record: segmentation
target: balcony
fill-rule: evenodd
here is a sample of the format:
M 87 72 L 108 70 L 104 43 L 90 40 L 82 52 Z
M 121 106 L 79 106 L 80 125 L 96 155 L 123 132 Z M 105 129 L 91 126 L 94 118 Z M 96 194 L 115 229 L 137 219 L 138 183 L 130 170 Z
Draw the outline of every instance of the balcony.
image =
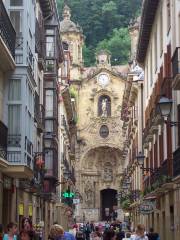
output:
M 33 176 L 33 172 L 31 168 L 24 164 L 22 164 L 21 157 L 21 152 L 19 151 L 8 151 L 7 154 L 8 165 L 3 171 L 7 176 L 15 178 L 27 178 L 31 179 Z
M 44 31 L 45 31 L 42 25 L 41 27 L 40 25 L 37 19 L 36 18 L 35 34 L 35 50 L 37 54 L 38 52 L 38 61 L 39 67 L 43 70 L 45 66 L 44 57 L 45 59 L 45 46 L 44 44 L 45 40 Z
M 70 135 L 67 122 L 64 115 L 60 116 L 62 117 L 61 121 L 62 125 L 61 123 L 63 129 L 65 130 L 66 135 L 68 138 L 69 139 L 70 139 Z
M 0 121 L 0 137 L 1 135 L 0 140 L 0 167 L 6 165 L 7 157 L 7 134 L 8 130 L 6 126 Z
M 39 0 L 40 5 L 43 13 L 43 16 L 44 18 L 50 15 L 51 13 L 52 8 L 51 1 L 49 0 Z
M 15 68 L 15 63 L 14 59 L 15 55 L 15 48 L 16 34 L 5 8 L 2 0 L 0 0 L 0 53 L 1 51 L 0 58 L 0 67 L 3 71 L 7 71 L 12 70 Z
M 172 85 L 175 90 L 180 90 L 180 47 L 177 47 L 172 58 L 172 66 L 173 80 Z
M 180 176 L 180 146 L 173 154 L 173 177 L 175 177 Z
M 44 106 L 39 103 L 39 97 L 37 93 L 35 93 L 35 99 L 34 114 L 34 120 L 37 124 L 37 128 L 40 133 L 42 133 L 43 132 L 45 127 L 44 125 L 44 121 L 45 111 Z

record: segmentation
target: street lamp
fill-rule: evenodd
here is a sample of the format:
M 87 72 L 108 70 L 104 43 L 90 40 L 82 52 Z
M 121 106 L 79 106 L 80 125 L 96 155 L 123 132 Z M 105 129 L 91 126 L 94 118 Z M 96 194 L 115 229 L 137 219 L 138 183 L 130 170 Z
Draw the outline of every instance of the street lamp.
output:
M 172 106 L 173 102 L 172 99 L 170 99 L 164 96 L 162 96 L 159 101 L 157 105 L 160 113 L 166 124 L 169 123 L 171 127 L 180 124 L 180 122 L 176 122 L 168 120 L 168 119 L 171 115 Z
M 144 168 L 144 161 L 145 157 L 143 153 L 142 152 L 138 152 L 140 153 L 136 156 L 137 162 L 138 166 L 139 165 L 143 172 L 146 171 L 148 171 L 153 173 L 158 169 L 154 168 Z

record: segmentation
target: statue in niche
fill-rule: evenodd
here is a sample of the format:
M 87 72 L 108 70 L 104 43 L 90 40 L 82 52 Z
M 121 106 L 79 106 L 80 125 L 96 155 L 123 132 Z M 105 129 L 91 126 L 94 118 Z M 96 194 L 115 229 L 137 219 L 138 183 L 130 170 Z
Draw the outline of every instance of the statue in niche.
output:
M 107 100 L 105 97 L 102 101 L 102 107 L 101 105 L 102 109 L 102 113 L 101 117 L 107 117 Z
M 93 207 L 94 194 L 93 193 L 92 187 L 90 183 L 88 183 L 85 188 L 85 202 L 88 207 Z
M 111 166 L 106 166 L 104 169 L 104 181 L 112 181 L 113 179 L 113 172 Z

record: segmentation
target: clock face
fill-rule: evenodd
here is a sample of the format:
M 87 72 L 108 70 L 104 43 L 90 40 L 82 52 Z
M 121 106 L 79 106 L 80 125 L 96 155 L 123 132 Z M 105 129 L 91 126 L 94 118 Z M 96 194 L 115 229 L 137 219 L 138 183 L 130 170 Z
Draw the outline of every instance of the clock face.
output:
M 100 74 L 98 77 L 98 83 L 103 86 L 105 86 L 109 84 L 109 79 L 108 75 L 103 73 L 104 74 Z

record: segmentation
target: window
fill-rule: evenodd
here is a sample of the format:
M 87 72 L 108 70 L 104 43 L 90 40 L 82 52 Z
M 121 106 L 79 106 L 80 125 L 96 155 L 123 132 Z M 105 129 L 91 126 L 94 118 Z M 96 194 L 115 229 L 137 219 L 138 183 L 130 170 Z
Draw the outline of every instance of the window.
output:
M 153 72 L 152 59 L 152 48 L 151 46 L 150 53 L 150 86 L 152 86 L 153 82 Z
M 154 35 L 154 59 L 155 69 L 155 73 L 157 70 L 157 24 L 156 27 Z
M 62 45 L 63 45 L 63 49 L 66 51 L 70 50 L 69 49 L 69 45 L 65 42 L 63 42 Z
M 45 120 L 45 132 L 47 132 L 52 133 L 53 131 L 53 122 L 55 121 L 51 120 Z
M 10 11 L 10 18 L 12 23 L 17 35 L 22 33 L 22 20 L 21 11 Z
M 180 122 L 180 103 L 177 107 L 177 121 Z M 178 146 L 180 146 L 180 124 L 178 124 Z
M 49 36 L 47 37 L 46 38 L 46 56 L 49 57 L 54 57 L 54 37 L 53 36 Z
M 168 34 L 171 26 L 171 11 L 170 4 L 170 0 L 167 0 L 167 32 Z
M 100 129 L 99 133 L 102 138 L 107 138 L 109 134 L 109 129 L 106 125 L 102 125 Z
M 54 35 L 55 34 L 54 29 L 46 29 L 46 34 L 49 35 Z
M 47 173 L 45 174 L 50 175 L 52 176 L 53 174 L 53 151 L 51 150 L 47 150 L 49 151 L 45 153 L 45 168 L 47 169 Z
M 98 116 L 102 117 L 106 117 L 111 116 L 111 101 L 110 97 L 106 95 L 103 95 L 99 97 L 98 104 Z
M 163 15 L 162 10 L 161 8 L 160 17 L 160 57 L 162 55 L 163 51 Z
M 46 71 L 49 72 L 54 72 L 55 70 L 55 61 L 53 60 L 46 60 Z
M 23 6 L 23 0 L 10 0 L 10 6 Z
M 16 101 L 21 100 L 21 80 L 19 79 L 10 79 L 9 84 L 8 99 L 10 101 Z
M 22 106 L 18 105 L 9 105 L 8 108 L 8 130 L 10 135 L 19 135 L 20 133 L 20 107 Z
M 53 90 L 46 90 L 45 101 L 46 101 L 45 108 L 45 116 L 48 117 L 53 117 Z

